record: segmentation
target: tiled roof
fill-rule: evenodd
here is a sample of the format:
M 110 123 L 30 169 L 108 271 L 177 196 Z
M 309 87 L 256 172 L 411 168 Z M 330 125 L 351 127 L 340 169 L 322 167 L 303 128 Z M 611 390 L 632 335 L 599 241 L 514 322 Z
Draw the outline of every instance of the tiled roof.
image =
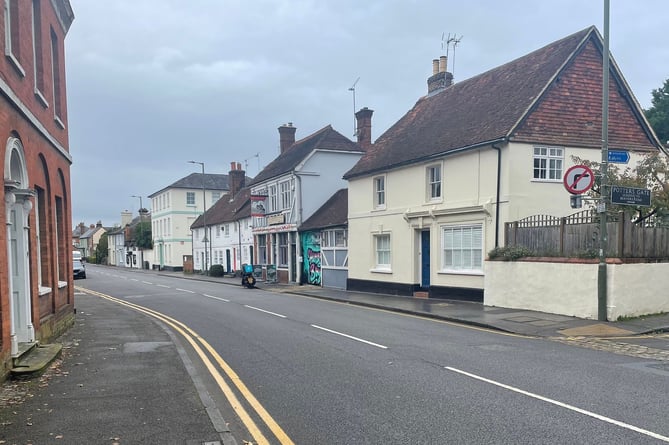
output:
M 314 150 L 325 150 L 359 152 L 363 152 L 362 148 L 356 143 L 347 138 L 328 125 L 322 129 L 302 139 L 297 141 L 265 167 L 248 185 L 257 184 L 261 182 L 290 172 Z
M 236 221 L 251 216 L 250 195 L 250 188 L 242 188 L 232 200 L 230 200 L 229 194 L 223 195 L 205 214 L 207 226 Z M 199 228 L 204 226 L 204 219 L 201 214 L 190 227 L 193 228 Z
M 347 225 L 348 217 L 348 189 L 340 189 L 333 195 L 311 216 L 300 226 L 299 231 L 322 229 L 330 227 Z
M 180 188 L 181 189 L 201 189 L 203 186 L 203 177 L 202 173 L 191 173 L 191 174 L 178 180 L 166 187 L 149 195 L 149 199 L 168 189 Z M 212 174 L 204 173 L 204 188 L 207 190 L 212 190 L 225 191 L 229 190 L 229 179 L 227 174 Z
M 601 128 L 601 57 L 602 39 L 595 27 L 589 27 L 517 59 L 479 75 L 448 87 L 436 94 L 422 97 L 409 112 L 383 134 L 378 139 L 355 166 L 345 174 L 345 179 L 394 168 L 461 150 L 507 139 L 540 142 L 547 136 L 547 142 L 566 144 L 572 142 L 584 147 L 581 130 L 571 138 L 564 137 L 569 124 L 584 126 L 586 120 L 591 127 Z M 617 104 L 626 110 L 640 135 L 622 134 L 621 140 L 633 139 L 635 147 L 650 149 L 656 145 L 638 106 L 616 66 L 612 64 L 613 73 L 611 91 L 616 92 L 622 89 Z M 571 101 L 584 90 L 567 90 L 587 79 L 591 90 L 587 105 L 581 102 L 580 107 Z M 587 61 L 579 55 L 589 49 L 599 49 L 599 65 L 582 69 Z M 542 117 L 536 113 L 550 94 L 555 101 Z M 601 135 L 591 134 L 601 145 Z M 535 122 L 528 128 L 530 117 L 535 117 Z M 576 62 L 581 64 L 580 70 L 573 68 Z M 596 85 L 599 70 L 599 94 Z M 545 118 L 549 118 L 550 128 L 546 124 Z

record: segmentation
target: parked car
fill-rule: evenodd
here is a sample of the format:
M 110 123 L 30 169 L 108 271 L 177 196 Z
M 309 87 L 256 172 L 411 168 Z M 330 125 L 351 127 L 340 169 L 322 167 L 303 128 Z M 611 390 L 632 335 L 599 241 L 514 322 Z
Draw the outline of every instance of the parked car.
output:
M 85 279 L 86 277 L 86 272 L 85 267 L 82 261 L 80 260 L 73 260 L 73 277 L 74 279 L 81 278 Z

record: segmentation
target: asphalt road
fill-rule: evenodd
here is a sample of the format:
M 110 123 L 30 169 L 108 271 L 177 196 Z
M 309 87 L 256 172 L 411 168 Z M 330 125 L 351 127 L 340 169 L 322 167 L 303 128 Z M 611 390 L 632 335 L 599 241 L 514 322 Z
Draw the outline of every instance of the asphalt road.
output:
M 327 444 L 437 444 L 456 443 L 479 444 L 567 444 L 658 443 L 669 442 L 669 404 L 665 403 L 669 387 L 669 364 L 569 346 L 547 340 L 524 338 L 448 323 L 285 294 L 88 265 L 88 280 L 77 281 L 77 285 L 160 313 L 184 324 L 209 344 L 223 363 L 214 374 L 194 350 L 191 356 L 225 418 L 240 435 L 247 426 L 216 383 L 216 372 L 226 380 L 268 443 Z

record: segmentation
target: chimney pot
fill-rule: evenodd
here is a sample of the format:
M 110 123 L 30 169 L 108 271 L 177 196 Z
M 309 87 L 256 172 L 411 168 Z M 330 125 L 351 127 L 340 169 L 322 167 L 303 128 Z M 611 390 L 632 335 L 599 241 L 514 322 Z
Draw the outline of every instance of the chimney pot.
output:
M 433 59 L 432 64 L 433 64 L 432 69 L 432 75 L 434 75 L 438 73 L 439 71 L 439 59 Z
M 439 72 L 446 72 L 447 68 L 447 56 L 443 55 L 441 55 L 439 61 Z

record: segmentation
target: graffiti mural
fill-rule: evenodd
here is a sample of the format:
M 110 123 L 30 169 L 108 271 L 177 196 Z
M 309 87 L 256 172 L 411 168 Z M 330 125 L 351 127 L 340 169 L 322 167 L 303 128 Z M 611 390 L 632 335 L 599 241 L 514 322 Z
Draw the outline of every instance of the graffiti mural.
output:
M 321 266 L 320 241 L 319 232 L 306 232 L 302 234 L 303 262 L 303 272 L 308 284 L 321 285 Z

